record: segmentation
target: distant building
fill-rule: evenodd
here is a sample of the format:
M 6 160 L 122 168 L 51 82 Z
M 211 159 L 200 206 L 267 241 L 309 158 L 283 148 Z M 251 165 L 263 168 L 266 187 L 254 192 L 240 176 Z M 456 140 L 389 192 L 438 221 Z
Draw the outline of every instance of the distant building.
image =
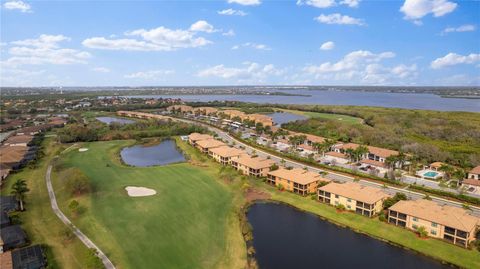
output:
M 421 226 L 425 229 L 430 237 L 439 238 L 463 247 L 467 247 L 469 242 L 475 240 L 475 232 L 480 222 L 480 218 L 470 215 L 468 211 L 464 209 L 446 205 L 440 205 L 435 202 L 423 199 L 415 200 L 400 201 L 389 208 L 388 217 L 388 222 L 392 224 L 414 230 L 418 230 Z
M 214 137 L 210 135 L 197 133 L 192 133 L 188 136 L 188 140 L 191 145 L 196 146 L 196 142 L 200 141 L 201 140 L 214 139 Z
M 320 182 L 330 182 L 331 180 L 322 177 L 317 173 L 298 168 L 294 168 L 290 170 L 284 168 L 280 168 L 277 170 L 271 171 L 267 173 L 267 183 L 277 186 L 282 187 L 287 190 L 302 195 L 306 195 L 311 193 L 315 193 Z
M 333 182 L 318 189 L 318 197 L 320 201 L 336 206 L 343 205 L 346 209 L 368 217 L 372 217 L 383 209 L 383 201 L 391 196 L 383 191 L 377 188 L 365 186 L 354 182 L 349 182 L 341 184 Z
M 8 138 L 4 143 L 4 145 L 13 146 L 21 146 L 26 147 L 30 145 L 34 138 L 34 136 L 30 135 L 16 135 Z
M 469 171 L 468 176 L 467 178 L 469 179 L 480 180 L 480 165 L 478 166 L 477 166 L 471 170 Z

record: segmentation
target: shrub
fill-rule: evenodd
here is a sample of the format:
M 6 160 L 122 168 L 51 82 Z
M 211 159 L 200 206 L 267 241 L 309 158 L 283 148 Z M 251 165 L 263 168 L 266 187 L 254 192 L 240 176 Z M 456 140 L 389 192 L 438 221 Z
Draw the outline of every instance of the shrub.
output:
M 425 227 L 421 226 L 416 229 L 416 230 L 420 237 L 424 238 L 428 236 L 428 233 Z
M 65 171 L 65 178 L 67 181 L 66 185 L 67 189 L 70 193 L 72 196 L 85 194 L 90 192 L 91 190 L 90 182 L 88 178 L 80 169 L 76 168 L 71 168 Z
M 394 197 L 390 198 L 387 198 L 383 203 L 383 207 L 386 209 L 392 206 L 396 203 L 401 200 L 407 200 L 407 196 L 403 193 L 396 193 Z

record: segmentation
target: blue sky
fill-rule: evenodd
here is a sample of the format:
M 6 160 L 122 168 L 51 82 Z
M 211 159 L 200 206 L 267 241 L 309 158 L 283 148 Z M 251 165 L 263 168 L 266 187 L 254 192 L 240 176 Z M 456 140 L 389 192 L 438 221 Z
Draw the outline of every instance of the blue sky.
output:
M 3 0 L 1 10 L 1 66 L 0 81 L 2 86 L 78 86 L 211 85 L 297 84 L 308 85 L 480 85 L 480 1 L 431 0 L 376 1 L 344 0 L 293 0 L 289 1 L 243 0 L 203 1 L 37 1 Z

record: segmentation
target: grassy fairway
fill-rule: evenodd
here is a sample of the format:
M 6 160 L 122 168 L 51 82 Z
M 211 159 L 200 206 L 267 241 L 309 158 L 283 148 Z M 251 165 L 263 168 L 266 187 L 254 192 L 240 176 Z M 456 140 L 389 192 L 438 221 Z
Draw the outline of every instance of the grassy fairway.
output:
M 293 110 L 279 109 L 286 112 L 289 112 L 295 114 L 306 116 L 310 118 L 318 118 L 332 120 L 342 122 L 349 124 L 361 124 L 363 123 L 363 119 L 347 115 L 328 113 L 313 112 L 305 111 Z
M 33 244 L 41 244 L 45 246 L 48 258 L 49 268 L 64 268 L 68 269 L 80 268 L 84 268 L 84 260 L 88 253 L 87 249 L 76 237 L 66 242 L 62 232 L 66 227 L 54 214 L 51 208 L 45 181 L 45 173 L 48 165 L 52 159 L 58 152 L 62 150 L 62 147 L 54 142 L 53 138 L 47 138 L 43 144 L 46 156 L 38 162 L 37 168 L 25 168 L 19 172 L 9 176 L 1 190 L 2 195 L 10 195 L 11 189 L 11 185 L 18 179 L 25 179 L 30 190 L 27 194 L 26 199 L 26 211 L 19 214 L 22 224 L 22 228 L 24 228 Z
M 230 187 L 216 180 L 218 168 L 213 169 L 204 167 L 200 168 L 187 163 L 144 168 L 128 167 L 120 164 L 117 155 L 119 148 L 132 143 L 127 141 L 113 141 L 82 144 L 90 150 L 82 153 L 73 150 L 63 156 L 62 167 L 78 167 L 87 175 L 93 185 L 94 191 L 91 195 L 77 198 L 84 212 L 72 220 L 121 268 L 204 268 L 225 267 L 232 268 L 244 266 L 245 258 L 245 248 L 241 235 L 235 212 L 236 198 Z M 158 195 L 136 198 L 128 197 L 124 189 L 127 186 L 140 186 L 155 189 Z M 64 190 L 60 177 L 54 175 L 54 183 L 59 202 L 64 212 L 69 213 L 67 206 L 71 198 Z

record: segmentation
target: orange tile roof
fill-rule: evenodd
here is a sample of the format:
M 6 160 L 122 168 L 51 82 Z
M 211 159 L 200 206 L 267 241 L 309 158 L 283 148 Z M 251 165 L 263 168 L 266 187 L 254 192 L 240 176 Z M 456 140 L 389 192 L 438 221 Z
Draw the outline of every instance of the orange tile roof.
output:
M 438 203 L 428 200 L 421 199 L 415 200 L 400 201 L 392 206 L 389 210 L 400 212 L 415 217 L 464 231 L 468 232 L 475 228 L 480 223 L 480 219 L 469 214 L 467 210 L 446 205 L 439 205 Z
M 238 157 L 232 158 L 232 161 L 234 161 L 240 164 L 253 169 L 261 169 L 271 167 L 275 162 L 272 160 L 260 157 L 252 157 L 249 155 L 245 154 Z
M 398 155 L 400 153 L 397 151 L 383 148 L 371 146 L 366 146 L 368 150 L 370 153 L 384 158 L 394 155 Z M 346 150 L 348 149 L 352 149 L 354 150 L 360 146 L 359 144 L 353 143 L 348 143 L 344 144 L 341 144 L 337 146 L 334 146 L 337 148 Z
M 475 186 L 480 186 L 480 180 L 472 179 L 465 179 L 462 181 L 462 185 L 465 184 Z
M 0 162 L 3 163 L 15 163 L 21 161 L 24 157 L 28 149 L 28 147 L 20 146 L 4 146 L 0 147 Z
M 318 173 L 317 173 L 298 168 L 294 168 L 290 170 L 284 168 L 280 168 L 277 170 L 268 172 L 270 175 L 284 179 L 286 179 L 303 185 L 318 181 L 330 182 L 332 180 L 321 177 Z
M 30 135 L 13 135 L 15 136 L 11 136 L 3 143 L 8 144 L 15 144 L 24 143 L 28 143 L 32 141 L 34 137 Z
M 360 162 L 360 163 L 367 164 L 379 167 L 385 168 L 386 166 L 386 164 L 382 162 L 368 159 L 362 159 Z
M 480 165 L 473 168 L 473 169 L 469 171 L 469 173 L 474 174 L 479 174 L 480 176 Z
M 362 185 L 358 183 L 352 182 L 343 183 L 343 184 L 333 182 L 318 189 L 352 199 L 358 201 L 367 203 L 372 204 L 386 198 L 390 197 L 390 195 L 380 189 L 372 187 Z
M 0 268 L 3 269 L 12 269 L 13 267 L 13 265 L 11 251 L 7 251 L 9 252 L 0 253 Z
M 208 149 L 222 146 L 226 145 L 226 144 L 218 140 L 212 139 L 207 139 L 205 140 L 201 140 L 197 142 L 197 145 L 205 149 Z
M 213 139 L 213 136 L 205 134 L 196 133 L 192 133 L 188 136 L 189 138 L 189 139 L 195 142 L 196 141 L 209 139 Z
M 325 155 L 336 157 L 340 158 L 347 159 L 347 158 L 346 154 L 344 154 L 339 152 L 329 151 L 331 152 L 326 152 Z
M 226 157 L 226 158 L 230 157 L 239 156 L 246 153 L 245 152 L 245 151 L 225 145 L 226 146 L 215 147 L 217 148 L 212 148 L 210 151 L 213 153 L 222 157 Z
M 437 169 L 441 167 L 443 165 L 445 165 L 445 163 L 441 162 L 434 162 L 429 165 L 429 166 Z

